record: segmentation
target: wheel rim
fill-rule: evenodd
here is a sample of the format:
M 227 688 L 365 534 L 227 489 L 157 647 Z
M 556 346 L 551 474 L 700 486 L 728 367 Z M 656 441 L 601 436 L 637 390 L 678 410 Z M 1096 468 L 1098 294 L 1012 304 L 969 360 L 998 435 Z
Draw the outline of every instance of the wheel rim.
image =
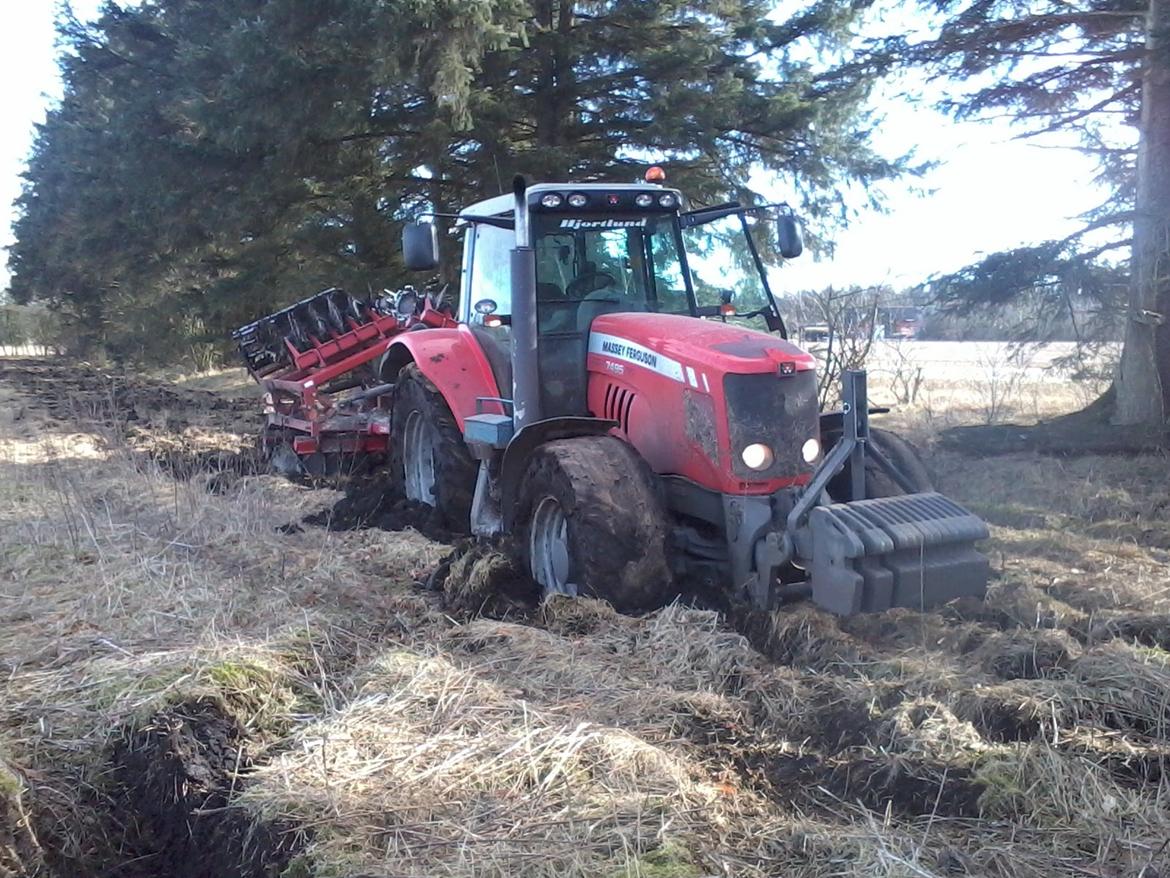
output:
M 541 586 L 546 595 L 555 594 L 577 596 L 577 586 L 570 581 L 570 557 L 567 527 L 567 518 L 561 505 L 554 497 L 547 496 L 538 503 L 533 517 L 529 540 L 529 557 L 532 576 Z
M 408 499 L 424 503 L 430 506 L 436 506 L 435 487 L 435 473 L 433 431 L 420 412 L 412 411 L 408 416 L 404 436 L 403 460 L 405 493 Z

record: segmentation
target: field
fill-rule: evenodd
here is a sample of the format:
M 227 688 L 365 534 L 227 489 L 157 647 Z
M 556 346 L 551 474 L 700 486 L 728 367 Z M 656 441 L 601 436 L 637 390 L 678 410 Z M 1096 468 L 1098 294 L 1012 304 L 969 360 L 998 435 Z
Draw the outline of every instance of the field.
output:
M 881 353 L 871 388 L 876 402 L 904 403 L 884 420 L 922 445 L 942 489 L 989 520 L 994 577 L 987 603 L 841 619 L 798 605 L 763 620 L 680 603 L 635 619 L 588 600 L 535 603 L 523 576 L 485 547 L 457 546 L 417 510 L 378 495 L 376 480 L 342 491 L 261 474 L 252 450 L 256 403 L 235 373 L 171 380 L 80 369 L 53 360 L 0 358 L 0 877 L 387 878 L 394 876 L 808 876 L 1070 876 L 1148 878 L 1170 875 L 1170 464 L 1165 456 L 983 457 L 939 449 L 938 430 L 955 424 L 1044 418 L 1080 407 L 1095 394 L 1052 366 L 1023 368 L 1003 351 L 907 349 Z M 912 395 L 906 357 L 927 359 Z

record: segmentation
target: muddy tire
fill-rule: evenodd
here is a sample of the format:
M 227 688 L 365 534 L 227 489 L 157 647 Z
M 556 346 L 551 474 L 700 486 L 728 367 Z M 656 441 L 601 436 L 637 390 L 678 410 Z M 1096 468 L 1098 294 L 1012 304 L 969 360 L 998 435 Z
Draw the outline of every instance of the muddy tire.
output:
M 870 438 L 880 451 L 908 481 L 916 493 L 935 491 L 933 477 L 923 461 L 919 450 L 909 441 L 897 434 L 886 430 L 870 428 Z M 872 485 L 874 492 L 870 495 L 876 497 L 901 495 L 905 493 L 890 477 L 872 462 L 867 467 L 867 484 Z
M 631 612 L 659 606 L 675 593 L 666 553 L 667 526 L 665 514 L 647 466 L 625 442 L 610 436 L 591 436 L 551 442 L 537 449 L 524 475 L 518 492 L 517 535 L 524 561 L 546 595 L 561 593 L 603 598 L 620 611 Z
M 919 452 L 913 444 L 895 433 L 882 429 L 870 428 L 870 440 L 878 449 L 910 483 L 915 492 L 930 492 L 935 490 L 932 476 L 922 460 Z M 871 458 L 866 458 L 866 498 L 878 498 L 904 495 L 905 491 Z M 828 488 L 830 496 L 839 502 L 848 498 L 850 481 L 849 468 L 847 463 L 842 471 L 830 481 Z
M 477 474 L 476 466 L 452 412 L 438 389 L 411 362 L 400 371 L 396 385 L 392 417 L 390 467 L 392 487 L 407 498 L 436 508 L 450 529 L 464 534 L 470 529 L 470 512 Z

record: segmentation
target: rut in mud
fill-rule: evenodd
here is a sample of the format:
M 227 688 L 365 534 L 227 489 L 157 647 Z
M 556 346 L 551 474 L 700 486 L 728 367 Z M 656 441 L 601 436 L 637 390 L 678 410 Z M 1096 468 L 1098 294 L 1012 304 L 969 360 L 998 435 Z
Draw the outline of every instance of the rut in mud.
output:
M 198 474 L 213 474 L 225 484 L 236 476 L 257 473 L 261 466 L 254 439 L 259 409 L 258 397 L 226 397 L 205 391 L 182 389 L 170 383 L 125 372 L 106 371 L 84 363 L 69 363 L 59 359 L 22 359 L 0 358 L 0 383 L 21 395 L 13 411 L 13 422 L 47 419 L 57 427 L 69 430 L 96 430 L 109 447 L 119 447 L 153 462 L 176 477 L 186 479 Z M 29 432 L 34 435 L 41 428 L 29 423 Z
M 389 531 L 400 531 L 410 527 L 435 542 L 452 543 L 459 537 L 449 529 L 437 509 L 422 503 L 406 499 L 394 486 L 388 473 L 382 469 L 369 474 L 353 476 L 341 481 L 346 494 L 329 508 L 304 519 L 304 524 L 340 531 L 373 528 Z
M 304 838 L 289 827 L 279 827 L 259 821 L 232 803 L 232 795 L 246 786 L 253 763 L 247 749 L 246 733 L 237 720 L 211 700 L 180 703 L 156 713 L 137 729 L 127 730 L 111 752 L 115 807 L 128 831 L 123 846 L 141 877 L 165 875 L 174 878 L 217 878 L 221 876 L 259 878 L 282 874 Z
M 101 785 L 79 790 L 76 818 L 64 825 L 44 801 L 15 815 L 0 805 L 0 836 L 11 840 L 0 848 L 0 875 L 23 877 L 50 875 L 74 878 L 269 878 L 281 875 L 308 838 L 303 830 L 258 819 L 234 803 L 232 797 L 246 789 L 254 763 L 248 752 L 247 733 L 223 705 L 208 699 L 196 699 L 170 705 L 118 733 L 113 744 L 94 756 L 103 763 L 97 774 Z

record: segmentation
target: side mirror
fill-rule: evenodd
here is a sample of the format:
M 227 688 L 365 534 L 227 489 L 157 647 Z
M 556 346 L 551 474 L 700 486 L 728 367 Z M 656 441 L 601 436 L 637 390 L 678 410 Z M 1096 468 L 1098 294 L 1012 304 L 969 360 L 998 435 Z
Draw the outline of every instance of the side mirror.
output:
M 403 228 L 402 242 L 405 267 L 411 271 L 428 271 L 437 268 L 439 264 L 436 226 L 429 223 L 408 223 Z
M 719 289 L 720 299 L 722 304 L 731 304 L 734 297 L 734 289 Z
M 803 244 L 798 223 L 795 217 L 790 214 L 779 214 L 777 218 L 777 237 L 780 254 L 787 259 L 792 259 L 800 256 L 803 251 Z

